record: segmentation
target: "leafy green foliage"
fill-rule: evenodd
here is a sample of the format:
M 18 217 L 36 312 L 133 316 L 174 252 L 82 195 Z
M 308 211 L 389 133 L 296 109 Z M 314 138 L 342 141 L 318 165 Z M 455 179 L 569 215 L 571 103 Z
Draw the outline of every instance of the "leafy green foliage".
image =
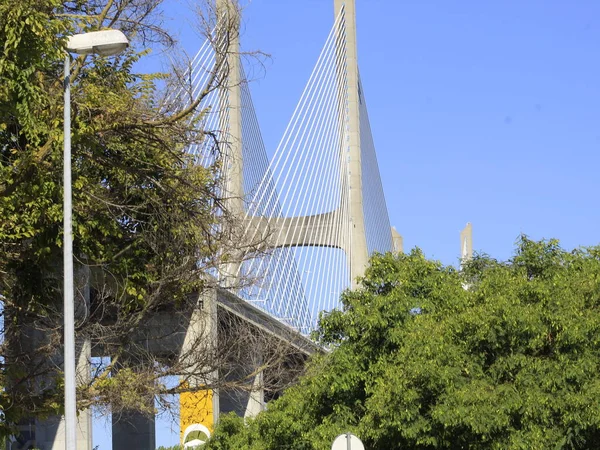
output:
M 216 188 L 215 168 L 195 166 L 185 147 L 203 142 L 204 135 L 191 115 L 199 100 L 183 105 L 161 93 L 157 82 L 165 76 L 135 74 L 134 65 L 147 54 L 146 44 L 171 42 L 157 24 L 156 15 L 160 0 L 0 0 L 0 285 L 5 341 L 0 348 L 0 408 L 3 412 L 0 436 L 7 432 L 9 426 L 30 415 L 43 416 L 60 412 L 62 381 L 50 357 L 55 357 L 60 344 L 62 316 L 62 237 L 63 67 L 67 35 L 110 27 L 122 28 L 133 44 L 123 56 L 108 58 L 77 56 L 72 62 L 72 135 L 74 250 L 79 294 L 87 284 L 95 291 L 85 316 L 77 319 L 77 335 L 102 346 L 117 361 L 121 352 L 131 350 L 133 333 L 155 310 L 176 309 L 203 287 L 203 276 L 223 250 L 218 222 L 224 218 Z M 161 384 L 146 373 L 135 383 L 134 376 L 108 379 L 109 369 L 78 393 L 81 408 L 95 402 L 111 402 L 117 408 L 117 394 L 126 406 L 142 385 L 151 396 Z M 154 360 L 136 364 L 154 370 Z M 115 389 L 116 381 L 128 379 Z
M 521 237 L 514 258 L 504 264 L 486 256 L 475 257 L 462 272 L 425 259 L 418 249 L 406 255 L 375 255 L 359 289 L 342 295 L 343 310 L 323 316 L 318 333 L 322 343 L 330 347 L 332 352 L 315 358 L 301 382 L 269 405 L 269 409 L 244 426 L 243 421 L 229 416 L 222 422 L 208 448 L 287 449 L 328 449 L 335 436 L 349 430 L 358 435 L 369 449 L 409 448 L 414 449 L 497 449 L 596 448 L 600 440 L 600 314 L 600 247 L 566 251 L 554 240 L 537 242 Z

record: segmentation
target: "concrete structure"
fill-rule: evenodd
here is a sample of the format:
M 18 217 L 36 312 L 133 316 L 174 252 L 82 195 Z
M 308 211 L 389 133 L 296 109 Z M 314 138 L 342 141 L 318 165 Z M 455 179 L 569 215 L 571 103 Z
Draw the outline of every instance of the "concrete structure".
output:
M 227 48 L 217 49 L 217 64 L 223 63 L 219 70 L 223 72 L 222 77 L 225 81 L 219 89 L 220 103 L 220 131 L 221 145 L 224 157 L 225 184 L 223 188 L 225 196 L 225 206 L 231 215 L 237 220 L 241 220 L 244 215 L 244 194 L 243 179 L 242 124 L 241 75 L 239 34 L 240 22 L 239 10 L 231 0 L 216 0 L 216 9 L 220 26 L 217 32 L 217 42 L 224 41 Z M 240 266 L 238 262 L 233 262 L 222 268 L 223 285 L 235 285 Z M 237 261 L 241 260 L 240 254 L 232 260 Z M 227 38 L 222 37 L 221 33 L 227 33 Z
M 361 118 L 356 36 L 356 9 L 354 0 L 334 0 L 335 17 L 342 12 L 343 18 L 339 24 L 336 54 L 341 55 L 336 59 L 337 71 L 344 74 L 344 81 L 338 80 L 341 87 L 340 102 L 346 106 L 339 112 L 345 116 L 339 119 L 344 122 L 345 126 L 342 132 L 347 141 L 342 151 L 340 173 L 343 177 L 347 173 L 349 178 L 348 189 L 341 194 L 348 197 L 349 213 L 347 219 L 338 210 L 308 216 L 278 217 L 247 217 L 247 226 L 251 235 L 271 236 L 267 241 L 270 247 L 276 248 L 306 246 L 339 248 L 347 254 L 351 286 L 355 287 L 356 279 L 363 274 L 368 263 L 369 253 L 367 246 L 363 198 L 363 172 L 361 158 L 361 120 L 366 120 L 366 116 Z M 234 70 L 228 92 L 230 104 L 228 110 L 233 160 L 238 161 L 242 152 L 236 144 L 241 141 L 240 116 L 238 108 L 240 83 L 236 76 L 237 70 Z M 230 198 L 246 194 L 239 189 L 243 184 L 243 171 L 238 163 L 232 163 L 228 175 L 237 179 L 228 181 Z M 390 242 L 394 241 L 401 248 L 401 236 L 389 228 Z M 341 225 L 349 228 L 349 235 L 336 234 L 335 229 Z M 237 51 L 238 40 L 231 40 L 232 52 Z M 237 68 L 235 57 L 229 67 Z M 229 0 L 220 0 L 222 4 Z M 395 250 L 391 248 L 378 250 Z
M 221 289 L 212 289 L 203 294 L 199 300 L 198 305 L 187 314 L 188 320 L 182 322 L 182 316 L 166 311 L 156 314 L 134 340 L 142 342 L 146 351 L 164 358 L 180 357 L 184 358 L 192 352 L 209 352 L 221 347 L 235 345 L 241 346 L 235 354 L 245 354 L 247 358 L 231 362 L 225 373 L 214 372 L 215 385 L 221 385 L 228 380 L 219 377 L 238 379 L 256 372 L 247 389 L 229 389 L 205 390 L 203 381 L 190 378 L 190 387 L 198 389 L 182 395 L 182 430 L 194 423 L 203 423 L 211 428 L 221 413 L 233 411 L 242 416 L 252 416 L 264 409 L 266 398 L 262 381 L 264 376 L 271 377 L 278 374 L 265 374 L 260 370 L 262 359 L 270 356 L 268 352 L 286 347 L 285 355 L 291 368 L 302 363 L 310 354 L 321 350 L 311 340 L 290 329 L 281 322 L 228 291 Z M 132 411 L 126 411 L 112 416 L 112 450 L 155 450 L 155 417 Z M 29 420 L 20 427 L 21 435 L 18 440 L 9 443 L 9 450 L 36 448 L 42 450 L 64 450 L 64 420 L 58 416 L 44 420 Z M 106 349 L 88 342 L 78 347 L 78 382 L 84 384 L 89 378 L 89 357 L 110 356 Z M 89 411 L 82 411 L 78 417 L 79 421 L 77 450 L 92 450 L 91 415 Z M 244 333 L 261 336 L 261 341 L 270 340 L 280 343 L 273 347 L 256 348 L 256 340 L 231 339 L 231 334 L 240 331 L 240 326 Z M 190 363 L 189 372 L 201 372 L 200 367 L 195 367 Z M 153 409 L 154 401 L 151 397 L 148 406 Z
M 359 92 L 356 28 L 356 9 L 354 0 L 334 0 L 334 9 L 336 16 L 343 6 L 345 10 L 346 58 L 345 62 L 348 91 L 347 108 L 349 131 L 349 138 L 348 147 L 350 185 L 349 183 L 351 232 L 352 240 L 350 248 L 346 250 L 350 260 L 350 272 L 352 287 L 355 287 L 357 277 L 362 276 L 368 263 L 368 253 L 366 239 L 363 200 L 363 184 L 361 158 L 361 150 Z
M 333 241 L 330 237 L 336 235 L 332 231 L 339 221 L 336 211 L 309 217 L 305 216 L 268 219 L 261 217 L 250 217 L 248 227 L 263 233 L 268 233 L 276 238 L 269 242 L 271 248 L 305 246 L 330 247 L 343 249 L 348 257 L 351 281 L 353 288 L 356 278 L 362 275 L 367 265 L 369 256 L 367 248 L 364 217 L 361 154 L 359 91 L 356 32 L 356 12 L 354 0 L 334 0 L 334 11 L 336 16 L 344 8 L 344 19 L 341 32 L 346 38 L 338 40 L 339 53 L 345 55 L 345 59 L 338 60 L 339 70 L 346 73 L 347 81 L 346 118 L 349 138 L 347 147 L 349 178 L 349 191 L 343 194 L 349 196 L 350 211 L 349 226 L 351 231 L 350 239 Z M 231 39 L 227 40 L 226 58 L 227 82 L 220 95 L 226 98 L 221 128 L 228 130 L 224 134 L 226 158 L 225 167 L 226 172 L 225 191 L 227 208 L 235 216 L 243 217 L 244 213 L 243 200 L 247 194 L 244 189 L 242 146 L 242 112 L 241 89 L 242 84 L 240 62 L 239 24 L 240 20 L 237 9 L 232 5 L 231 0 L 217 0 L 217 10 L 225 22 L 225 26 L 236 30 Z M 239 264 L 232 263 L 224 270 L 225 278 L 230 278 L 233 285 L 240 268 Z
M 399 234 L 395 228 L 396 227 L 392 227 L 392 235 L 394 251 L 396 253 L 403 253 L 403 237 Z
M 290 364 L 295 364 L 319 349 L 312 341 L 289 328 L 277 320 L 228 291 L 219 289 L 206 292 L 196 308 L 191 312 L 189 322 L 182 324 L 171 312 L 158 313 L 147 327 L 150 333 L 143 336 L 147 349 L 154 354 L 172 355 L 177 353 L 183 358 L 190 350 L 209 353 L 215 349 L 231 345 L 230 333 L 236 333 L 230 327 L 235 323 L 255 332 L 271 337 L 289 347 Z M 255 342 L 249 339 L 247 349 L 241 341 L 234 344 L 243 346 L 235 353 L 248 356 L 242 360 L 232 361 L 225 374 L 215 371 L 213 375 L 217 385 L 226 384 L 228 378 L 240 380 L 257 371 L 247 390 L 227 389 L 205 390 L 203 380 L 190 379 L 191 392 L 181 395 L 181 434 L 188 426 L 199 423 L 212 429 L 220 414 L 233 411 L 242 416 L 253 416 L 264 409 L 265 397 L 262 380 L 263 372 L 256 369 L 261 366 L 261 351 L 269 351 L 250 345 Z M 130 412 L 113 418 L 113 450 L 155 449 L 154 417 L 134 412 Z M 202 371 L 192 366 L 189 371 Z M 202 342 L 201 348 L 196 347 Z M 92 448 L 82 447 L 87 450 Z
M 473 255 L 473 246 L 472 229 L 472 225 L 469 221 L 465 227 L 460 233 L 460 239 L 461 245 L 460 249 L 461 261 L 465 261 L 471 259 Z
M 19 427 L 20 435 L 8 440 L 8 450 L 19 450 L 35 448 L 42 450 L 65 450 L 65 418 L 55 416 L 44 420 L 36 420 L 32 419 L 24 421 Z M 92 418 L 90 409 L 79 412 L 77 419 L 76 444 L 78 449 L 92 450 Z M 78 342 L 76 346 L 77 363 L 76 368 L 76 379 L 78 384 L 83 384 L 89 380 L 90 376 L 89 368 L 90 348 L 89 342 Z M 55 363 L 60 365 L 63 359 L 57 356 Z
M 235 30 L 224 49 L 217 48 L 216 63 L 220 70 L 227 71 L 227 80 L 218 93 L 220 137 L 224 152 L 224 196 L 227 209 L 245 224 L 246 231 L 265 238 L 265 249 L 277 250 L 295 247 L 324 247 L 342 250 L 346 254 L 351 287 L 355 287 L 357 277 L 363 275 L 369 256 L 365 215 L 364 186 L 367 182 L 363 168 L 365 151 L 361 131 L 369 120 L 361 109 L 366 107 L 360 89 L 356 41 L 356 12 L 354 0 L 334 0 L 336 17 L 342 11 L 337 31 L 335 67 L 340 117 L 336 118 L 341 123 L 339 140 L 343 145 L 339 152 L 339 177 L 349 180 L 339 194 L 343 198 L 338 209 L 312 214 L 289 216 L 281 214 L 271 217 L 249 214 L 245 206 L 243 144 L 242 87 L 243 83 L 239 58 L 239 15 L 229 0 L 217 0 L 218 15 L 225 18 L 225 28 Z M 307 338 L 282 322 L 286 317 L 277 318 L 239 297 L 239 292 L 216 289 L 203 293 L 196 305 L 184 314 L 176 316 L 170 311 L 157 312 L 135 338 L 144 343 L 145 349 L 152 354 L 178 358 L 183 362 L 192 352 L 209 353 L 229 344 L 228 335 L 233 331 L 230 324 L 240 324 L 252 333 L 262 333 L 290 349 L 289 366 L 301 364 L 304 358 L 320 349 Z M 181 395 L 181 432 L 194 423 L 211 428 L 221 413 L 231 411 L 243 416 L 252 416 L 262 410 L 269 395 L 262 389 L 264 378 L 274 375 L 258 369 L 269 356 L 265 349 L 248 346 L 237 353 L 240 359 L 230 362 L 228 373 L 211 372 L 208 380 L 190 376 L 188 383 L 190 391 Z M 113 416 L 113 450 L 155 449 L 154 418 L 132 411 Z M 43 450 L 64 448 L 59 418 L 44 422 L 26 424 L 23 435 Z M 243 256 L 241 252 L 219 270 L 221 286 L 237 286 Z M 86 342 L 81 347 L 78 366 L 81 374 L 87 373 L 89 356 L 110 356 L 110 350 Z M 80 414 L 80 438 L 77 445 L 80 450 L 91 450 L 91 419 L 88 411 Z M 229 378 L 248 378 L 247 390 L 205 389 L 214 380 L 217 385 Z M 392 246 L 381 251 L 403 252 L 402 238 L 388 223 L 384 233 Z M 461 235 L 461 258 L 472 256 L 471 228 L 469 223 Z M 190 374 L 202 372 L 201 368 L 190 365 Z M 348 233 L 334 232 L 339 227 L 347 229 Z M 24 441 L 12 448 L 27 448 Z

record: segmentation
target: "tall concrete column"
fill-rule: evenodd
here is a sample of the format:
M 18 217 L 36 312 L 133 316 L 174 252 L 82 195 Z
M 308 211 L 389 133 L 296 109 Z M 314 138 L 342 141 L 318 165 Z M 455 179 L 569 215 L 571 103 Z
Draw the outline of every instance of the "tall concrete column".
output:
M 248 396 L 248 401 L 246 405 L 246 409 L 244 413 L 244 418 L 251 418 L 257 416 L 261 412 L 265 410 L 265 394 L 263 385 L 264 383 L 264 376 L 262 372 L 256 375 L 253 383 L 253 387 L 251 391 Z
M 469 221 L 461 232 L 460 235 L 461 247 L 460 249 L 461 261 L 467 261 L 471 259 L 473 255 L 472 227 L 472 225 Z
M 23 429 L 28 435 L 24 445 L 18 442 L 11 444 L 10 449 L 29 449 L 31 444 L 41 450 L 64 450 L 66 442 L 65 425 L 64 416 L 52 416 L 43 420 L 39 419 L 30 419 Z M 74 305 L 76 322 L 87 320 L 87 315 L 90 308 L 90 288 L 89 284 L 90 272 L 88 267 L 84 265 L 76 268 Z M 91 343 L 89 339 L 78 337 L 76 341 L 76 385 L 85 385 L 90 381 L 91 375 L 90 371 Z M 77 450 L 92 450 L 92 422 L 91 409 L 78 411 L 77 419 L 76 442 Z M 25 347 L 30 347 L 31 353 L 35 354 L 37 345 L 47 344 L 48 335 L 43 330 L 31 330 L 31 334 L 25 333 L 24 339 L 30 341 L 25 343 Z M 61 348 L 51 359 L 50 366 L 59 367 L 63 365 L 64 355 Z M 52 383 L 52 369 L 45 381 L 38 380 L 40 390 L 50 387 L 45 383 Z M 26 442 L 31 439 L 31 443 Z
M 31 418 L 26 420 L 18 427 L 20 434 L 15 441 L 9 443 L 7 447 L 10 450 L 23 450 L 33 448 L 44 450 L 65 450 L 65 423 L 64 416 L 51 416 L 43 420 Z M 92 433 L 91 410 L 79 411 L 77 419 L 76 442 L 77 450 L 92 450 Z M 88 381 L 90 376 L 90 368 L 89 363 L 91 348 L 89 340 L 78 340 L 76 348 L 77 362 L 76 367 L 78 384 Z M 32 340 L 27 344 L 35 346 L 45 341 L 45 335 L 38 330 L 26 335 Z M 57 355 L 51 363 L 59 367 L 62 363 L 62 355 Z
M 228 37 L 224 41 L 228 43 L 227 48 L 221 50 L 226 53 L 217 57 L 225 57 L 225 63 L 222 69 L 226 71 L 223 76 L 224 84 L 220 88 L 222 99 L 222 128 L 227 127 L 227 131 L 223 130 L 222 137 L 224 144 L 223 150 L 226 154 L 224 172 L 225 184 L 224 188 L 226 197 L 225 206 L 234 222 L 232 226 L 232 249 L 238 243 L 234 241 L 239 237 L 236 229 L 240 227 L 244 214 L 243 159 L 241 86 L 240 47 L 239 39 L 240 17 L 237 2 L 230 0 L 217 0 L 217 13 L 220 18 L 223 33 L 227 33 Z M 232 261 L 228 262 L 223 269 L 226 284 L 235 287 L 237 283 L 237 277 L 240 265 L 241 253 L 232 254 Z
M 153 413 L 148 414 L 144 414 L 134 410 L 125 410 L 118 413 L 113 412 L 112 417 L 112 450 L 156 450 L 155 427 L 155 417 Z M 154 408 L 154 397 L 145 398 L 146 407 L 152 412 Z M 131 355 L 132 359 L 136 356 Z
M 112 450 L 156 450 L 155 427 L 155 417 L 152 415 L 145 415 L 135 411 L 125 411 L 117 415 L 112 415 Z
M 252 380 L 252 384 L 246 391 L 238 388 L 221 390 L 219 398 L 220 400 L 220 413 L 223 414 L 230 412 L 234 412 L 239 416 L 247 418 L 255 417 L 257 414 L 265 409 L 264 377 L 262 372 L 255 373 L 257 369 L 261 364 L 261 349 L 247 346 L 244 350 L 246 357 L 241 361 L 233 359 L 226 375 L 221 374 L 222 380 L 226 382 L 230 380 L 234 383 L 238 383 L 240 380 L 249 379 L 250 375 L 254 373 Z
M 394 253 L 403 253 L 403 237 L 398 233 L 396 229 L 392 225 L 391 230 L 393 249 Z
M 225 84 L 222 88 L 224 93 L 227 97 L 226 108 L 229 128 L 228 134 L 225 138 L 227 142 L 228 167 L 226 169 L 226 190 L 229 197 L 227 203 L 228 208 L 235 214 L 242 214 L 244 210 L 243 199 L 244 195 L 243 180 L 242 120 L 241 82 L 240 51 L 239 35 L 240 19 L 237 3 L 230 0 L 218 0 L 217 4 L 219 13 L 226 16 L 225 25 L 229 34 L 228 40 L 229 44 L 226 53 L 227 62 L 225 67 L 227 71 Z
M 35 420 L 35 436 L 36 448 L 43 450 L 65 450 L 65 423 L 64 416 L 54 416 L 44 420 Z M 91 409 L 79 411 L 77 417 L 76 444 L 78 450 L 92 450 L 92 420 Z M 91 375 L 90 370 L 91 345 L 89 340 L 79 340 L 77 343 L 76 354 L 78 355 L 76 369 L 77 385 L 88 383 Z
M 207 389 L 206 385 L 217 380 L 218 374 L 216 370 L 211 373 L 208 380 L 200 378 L 193 374 L 205 373 L 207 368 L 202 366 L 205 361 L 215 360 L 218 352 L 217 289 L 209 289 L 200 294 L 200 298 L 197 306 L 192 313 L 192 316 L 186 330 L 180 353 L 180 360 L 190 375 L 185 379 L 191 391 L 180 394 L 180 435 L 182 439 L 187 427 L 196 424 L 201 424 L 212 430 L 218 418 L 219 412 L 219 392 L 215 389 Z M 206 355 L 206 359 L 198 358 L 198 355 Z
M 343 6 L 345 10 L 345 27 L 346 41 L 341 43 L 345 48 L 346 57 L 345 66 L 348 90 L 347 94 L 348 134 L 349 180 L 350 196 L 349 200 L 351 235 L 350 246 L 345 250 L 350 260 L 351 287 L 356 288 L 356 278 L 363 275 L 368 263 L 368 252 L 366 240 L 363 205 L 360 124 L 360 103 L 358 81 L 358 73 L 356 29 L 356 12 L 354 0 L 334 0 L 335 18 Z

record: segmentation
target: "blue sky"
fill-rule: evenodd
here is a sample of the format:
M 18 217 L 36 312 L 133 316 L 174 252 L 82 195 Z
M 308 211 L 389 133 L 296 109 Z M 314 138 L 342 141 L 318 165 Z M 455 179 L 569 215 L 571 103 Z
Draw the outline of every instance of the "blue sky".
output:
M 474 224 L 474 248 L 501 259 L 509 258 L 520 232 L 536 238 L 558 237 L 566 248 L 598 243 L 598 180 L 594 173 L 599 165 L 600 73 L 599 56 L 600 24 L 593 21 L 600 14 L 600 4 L 589 1 L 521 1 L 483 2 L 462 0 L 458 2 L 437 1 L 357 0 L 359 61 L 391 222 L 405 238 L 405 248 L 420 246 L 428 256 L 455 264 L 459 250 L 458 232 L 468 220 Z M 333 8 L 331 0 L 305 0 L 301 2 L 274 0 L 254 0 L 246 6 L 244 42 L 248 48 L 259 48 L 273 55 L 264 78 L 253 84 L 254 101 L 268 150 L 275 147 L 312 68 L 333 18 Z
M 474 248 L 501 259 L 510 258 L 520 232 L 535 238 L 559 238 L 566 249 L 600 242 L 598 197 L 600 182 L 596 173 L 600 164 L 600 21 L 600 3 L 593 1 L 540 0 L 483 2 L 472 0 L 357 0 L 359 63 L 391 222 L 404 237 L 405 249 L 419 245 L 428 256 L 455 265 L 459 252 L 459 232 L 469 220 L 474 225 Z M 264 76 L 252 83 L 253 98 L 268 151 L 274 151 L 317 58 L 333 20 L 333 0 L 254 0 L 245 2 L 243 44 L 246 49 L 259 49 L 272 55 Z M 183 46 L 192 54 L 202 43 L 191 31 L 184 0 L 169 0 L 166 12 L 168 26 L 179 33 Z M 158 445 L 175 444 L 178 438 L 167 433 L 168 425 L 162 424 L 157 436 Z

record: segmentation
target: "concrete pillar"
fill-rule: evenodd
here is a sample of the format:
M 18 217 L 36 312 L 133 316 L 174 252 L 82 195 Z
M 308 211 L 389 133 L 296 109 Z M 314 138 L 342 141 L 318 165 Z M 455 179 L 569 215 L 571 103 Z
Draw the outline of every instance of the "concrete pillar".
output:
M 147 414 L 132 410 L 125 410 L 117 413 L 113 411 L 112 416 L 112 450 L 155 450 L 156 446 L 155 431 L 155 417 L 153 413 Z M 154 411 L 154 397 L 145 399 L 147 410 Z M 132 369 L 135 370 L 135 365 L 131 365 Z M 115 370 L 119 370 L 118 366 Z
M 229 44 L 226 53 L 227 62 L 225 66 L 228 71 L 225 84 L 222 88 L 223 95 L 226 95 L 227 100 L 226 105 L 229 130 L 226 139 L 228 146 L 227 152 L 228 158 L 228 165 L 226 169 L 226 178 L 227 206 L 230 211 L 237 214 L 244 213 L 243 196 L 244 198 L 243 177 L 242 123 L 241 77 L 239 31 L 240 18 L 236 3 L 229 0 L 218 0 L 217 5 L 218 11 L 226 14 L 229 37 Z
M 349 247 L 345 249 L 350 261 L 351 287 L 356 288 L 356 278 L 363 275 L 368 263 L 368 252 L 366 240 L 363 205 L 361 150 L 360 127 L 360 103 L 358 81 L 358 70 L 356 36 L 356 12 L 354 0 L 334 0 L 334 12 L 336 18 L 343 5 L 345 10 L 345 26 L 346 42 L 340 43 L 345 46 L 346 59 L 344 60 L 348 86 L 347 98 L 348 130 L 349 183 L 350 193 L 349 203 L 351 227 L 351 241 Z
M 239 37 L 240 17 L 237 2 L 230 0 L 217 0 L 217 13 L 221 17 L 224 28 L 223 32 L 228 33 L 228 47 L 224 49 L 226 61 L 224 68 L 227 72 L 224 76 L 224 85 L 219 89 L 224 99 L 221 103 L 224 107 L 222 125 L 223 131 L 227 130 L 222 137 L 225 144 L 224 150 L 227 156 L 225 160 L 225 184 L 224 188 L 226 197 L 225 206 L 233 220 L 238 223 L 233 223 L 231 249 L 233 259 L 222 268 L 224 281 L 224 286 L 230 286 L 234 288 L 238 285 L 238 276 L 242 254 L 234 251 L 238 234 L 235 229 L 241 223 L 245 213 L 244 203 L 243 168 L 242 115 L 240 49 Z
M 262 373 L 258 373 L 254 378 L 252 386 L 248 391 L 239 389 L 223 390 L 220 393 L 220 414 L 225 414 L 231 412 L 235 412 L 238 416 L 247 418 L 256 416 L 257 414 L 265 409 L 264 390 L 262 386 L 263 382 L 263 377 Z M 255 368 L 251 367 L 240 367 L 239 370 L 232 372 L 231 380 L 240 380 Z
M 262 371 L 257 373 L 257 369 L 262 366 L 264 349 L 258 346 L 242 345 L 239 350 L 239 354 L 244 356 L 243 358 L 230 361 L 231 366 L 227 374 L 221 374 L 222 381 L 226 381 L 230 380 L 237 384 L 241 380 L 248 379 L 251 374 L 255 373 L 252 379 L 252 384 L 245 389 L 235 388 L 220 391 L 220 414 L 224 414 L 230 412 L 235 412 L 238 416 L 246 418 L 253 417 L 265 409 L 264 378 Z
M 393 252 L 396 253 L 403 253 L 403 237 L 399 234 L 395 228 L 396 227 L 391 227 L 392 242 L 393 248 Z
M 112 414 L 112 450 L 156 450 L 155 427 L 155 419 L 154 415 L 145 415 L 135 411 L 126 411 L 116 415 Z
M 460 249 L 461 261 L 466 261 L 471 259 L 473 255 L 472 227 L 470 221 L 461 232 L 460 235 L 461 247 Z
M 52 416 L 46 419 L 27 419 L 20 429 L 22 435 L 17 441 L 8 445 L 11 450 L 35 448 L 42 450 L 65 450 L 65 425 L 64 416 Z M 75 275 L 75 322 L 86 320 L 90 302 L 89 281 L 90 272 L 88 266 L 78 266 Z M 88 384 L 91 376 L 90 370 L 91 348 L 90 340 L 86 338 L 78 338 L 76 342 L 76 385 Z M 77 450 L 92 450 L 92 421 L 91 410 L 78 411 L 76 435 Z M 47 343 L 48 336 L 43 330 L 30 330 L 29 332 L 23 331 L 22 343 L 23 349 L 29 348 L 31 354 L 35 355 L 37 347 Z M 64 354 L 61 347 L 47 363 L 49 366 L 49 374 L 41 377 L 36 381 L 41 391 L 50 387 L 46 384 L 53 375 L 51 367 L 62 367 Z
M 17 450 L 35 448 L 42 450 L 65 450 L 65 425 L 64 416 L 52 416 L 46 419 L 30 419 L 23 422 L 19 429 L 21 436 L 17 438 L 15 442 L 10 443 L 8 447 L 11 450 Z M 92 418 L 90 409 L 78 412 L 77 435 L 77 450 L 92 450 Z M 90 373 L 89 363 L 91 355 L 91 346 L 89 340 L 83 341 L 79 340 L 76 347 L 77 361 L 77 383 L 81 384 L 89 381 Z M 57 356 L 52 362 L 57 365 L 61 364 L 62 358 Z
M 44 420 L 35 420 L 35 434 L 36 448 L 43 450 L 65 450 L 65 425 L 64 416 L 54 416 Z M 77 450 L 92 450 L 92 417 L 91 410 L 78 411 L 77 422 L 77 430 L 76 439 Z M 77 384 L 79 385 L 88 382 L 91 376 L 90 371 L 91 345 L 89 340 L 77 342 L 76 352 L 78 356 L 76 368 Z
M 227 360 L 219 372 L 220 382 L 229 382 L 238 387 L 219 389 L 220 414 L 234 412 L 241 417 L 253 417 L 264 409 L 264 377 L 261 370 L 264 363 L 265 353 L 268 349 L 267 341 L 264 335 L 265 331 L 258 328 L 254 329 L 234 314 L 223 309 L 221 320 L 224 324 L 219 330 L 219 345 L 230 348 L 227 356 Z
M 216 289 L 209 289 L 200 294 L 198 305 L 194 310 L 186 331 L 181 350 L 180 357 L 181 361 L 190 373 L 187 382 L 192 391 L 180 394 L 180 435 L 182 439 L 185 431 L 190 425 L 201 424 L 212 430 L 219 416 L 219 391 L 214 389 L 209 389 L 205 387 L 219 376 L 216 371 L 209 375 L 209 379 L 202 379 L 192 374 L 197 373 L 203 373 L 202 360 L 197 360 L 195 355 L 216 355 L 218 350 L 217 293 Z
M 262 412 L 265 408 L 265 398 L 263 384 L 263 373 L 261 372 L 255 376 L 253 384 L 253 388 L 249 394 L 244 415 L 245 418 L 255 417 L 258 413 Z

